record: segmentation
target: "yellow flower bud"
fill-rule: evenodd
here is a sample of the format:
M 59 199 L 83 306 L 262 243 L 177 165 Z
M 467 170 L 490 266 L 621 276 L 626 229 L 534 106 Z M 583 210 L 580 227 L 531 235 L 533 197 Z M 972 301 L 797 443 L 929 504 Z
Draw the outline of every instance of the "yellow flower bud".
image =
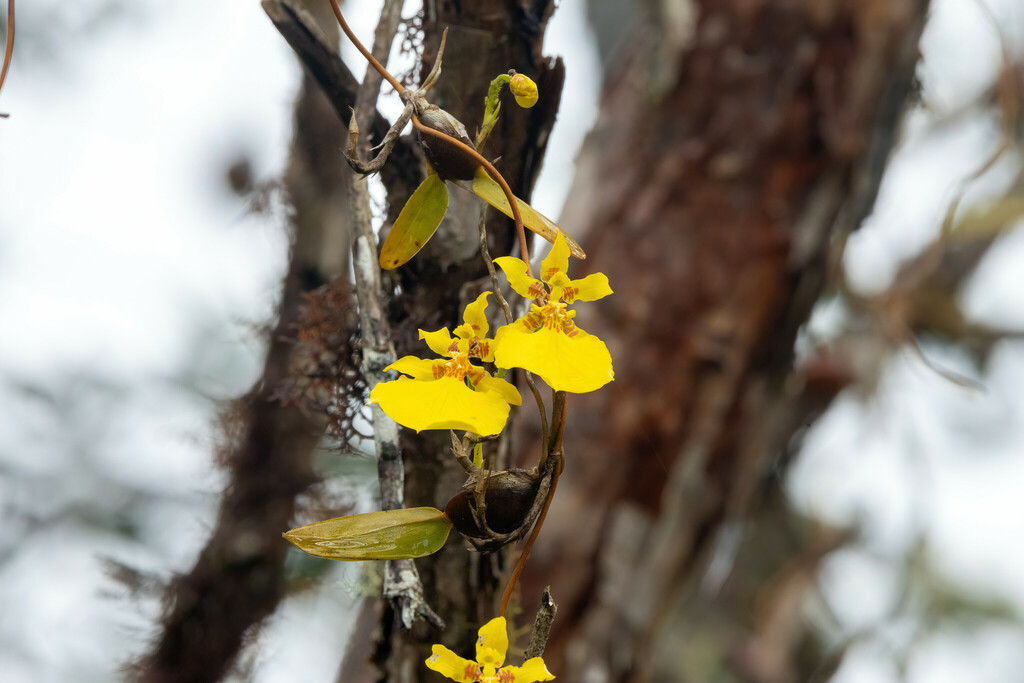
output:
M 537 85 L 528 77 L 522 74 L 517 73 L 511 76 L 509 86 L 512 93 L 517 103 L 524 108 L 530 108 L 536 104 L 539 98 Z

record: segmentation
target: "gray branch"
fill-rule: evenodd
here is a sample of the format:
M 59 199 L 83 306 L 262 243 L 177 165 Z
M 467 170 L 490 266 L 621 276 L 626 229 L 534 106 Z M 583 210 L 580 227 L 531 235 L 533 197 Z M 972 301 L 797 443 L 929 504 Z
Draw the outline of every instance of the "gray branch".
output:
M 396 356 L 385 311 L 384 296 L 376 254 L 367 187 L 364 181 L 352 179 L 352 216 L 355 233 L 353 244 L 353 266 L 362 334 L 363 358 L 361 370 L 370 389 L 386 379 L 384 368 L 394 361 Z M 404 507 L 404 471 L 396 424 L 376 403 L 371 408 L 383 511 Z M 404 627 L 410 628 L 415 620 L 423 618 L 443 629 L 444 623 L 425 601 L 422 586 L 414 563 L 410 560 L 387 561 L 384 576 L 384 595 L 391 603 Z M 396 0 L 386 0 L 374 43 L 375 55 L 382 64 L 386 63 L 392 40 L 397 29 Z M 356 117 L 363 111 L 374 111 L 381 80 L 372 81 L 368 77 L 359 89 L 356 101 Z
M 359 82 L 341 59 L 337 46 L 324 36 L 309 13 L 293 0 L 262 0 L 262 7 L 275 26 L 292 48 L 326 95 L 341 120 L 348 123 L 360 86 Z M 386 118 L 374 109 L 362 122 L 364 131 L 369 131 L 371 140 L 376 144 L 384 140 L 391 125 Z M 397 146 L 407 146 L 406 141 L 398 140 Z M 379 77 L 376 85 L 379 90 Z

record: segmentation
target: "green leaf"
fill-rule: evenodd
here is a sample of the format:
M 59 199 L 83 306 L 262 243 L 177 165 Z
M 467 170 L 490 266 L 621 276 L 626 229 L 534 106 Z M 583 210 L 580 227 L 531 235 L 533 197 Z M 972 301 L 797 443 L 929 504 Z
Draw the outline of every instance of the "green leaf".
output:
M 448 203 L 448 192 L 444 181 L 435 174 L 430 174 L 416 190 L 402 209 L 383 245 L 379 260 L 381 268 L 390 270 L 402 265 L 414 256 L 426 243 L 436 230 L 447 211 Z
M 384 560 L 417 558 L 434 553 L 443 546 L 453 524 L 442 511 L 429 507 L 420 507 L 353 515 L 326 520 L 293 529 L 282 535 L 304 552 L 320 557 L 337 560 Z
M 524 226 L 553 244 L 559 232 L 563 234 L 573 256 L 578 259 L 585 259 L 586 255 L 582 248 L 555 223 L 538 212 L 521 199 L 516 198 L 522 218 Z M 511 207 L 500 185 L 493 180 L 482 167 L 477 170 L 472 187 L 473 192 L 492 206 L 511 218 L 513 217 Z

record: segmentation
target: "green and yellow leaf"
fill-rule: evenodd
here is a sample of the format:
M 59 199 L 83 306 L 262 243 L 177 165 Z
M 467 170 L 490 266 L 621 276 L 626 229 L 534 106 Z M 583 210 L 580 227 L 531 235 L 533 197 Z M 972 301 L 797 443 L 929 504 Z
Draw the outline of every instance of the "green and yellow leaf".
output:
M 573 256 L 578 259 L 585 259 L 586 255 L 582 248 L 555 223 L 531 207 L 521 199 L 516 198 L 522 218 L 524 226 L 554 244 L 556 237 L 559 233 L 563 234 Z M 513 214 L 509 202 L 500 185 L 493 180 L 482 167 L 477 170 L 471 190 L 489 204 L 511 218 Z
M 432 172 L 415 191 L 403 208 L 386 238 L 379 257 L 380 266 L 385 269 L 393 269 L 406 263 L 423 247 L 436 230 L 446 213 L 448 205 L 448 191 L 444 181 Z
M 329 559 L 350 561 L 408 559 L 422 557 L 434 553 L 444 545 L 453 524 L 442 511 L 429 507 L 419 507 L 354 515 L 325 520 L 293 529 L 282 535 L 305 553 Z

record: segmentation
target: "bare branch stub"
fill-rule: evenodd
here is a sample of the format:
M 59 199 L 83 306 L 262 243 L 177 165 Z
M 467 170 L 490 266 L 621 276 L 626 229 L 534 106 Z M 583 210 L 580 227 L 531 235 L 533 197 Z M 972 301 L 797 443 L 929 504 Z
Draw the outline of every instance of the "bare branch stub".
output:
M 558 607 L 554 601 L 550 591 L 550 586 L 546 586 L 542 594 L 541 605 L 537 613 L 529 642 L 524 655 L 525 659 L 542 656 L 547 642 Z

